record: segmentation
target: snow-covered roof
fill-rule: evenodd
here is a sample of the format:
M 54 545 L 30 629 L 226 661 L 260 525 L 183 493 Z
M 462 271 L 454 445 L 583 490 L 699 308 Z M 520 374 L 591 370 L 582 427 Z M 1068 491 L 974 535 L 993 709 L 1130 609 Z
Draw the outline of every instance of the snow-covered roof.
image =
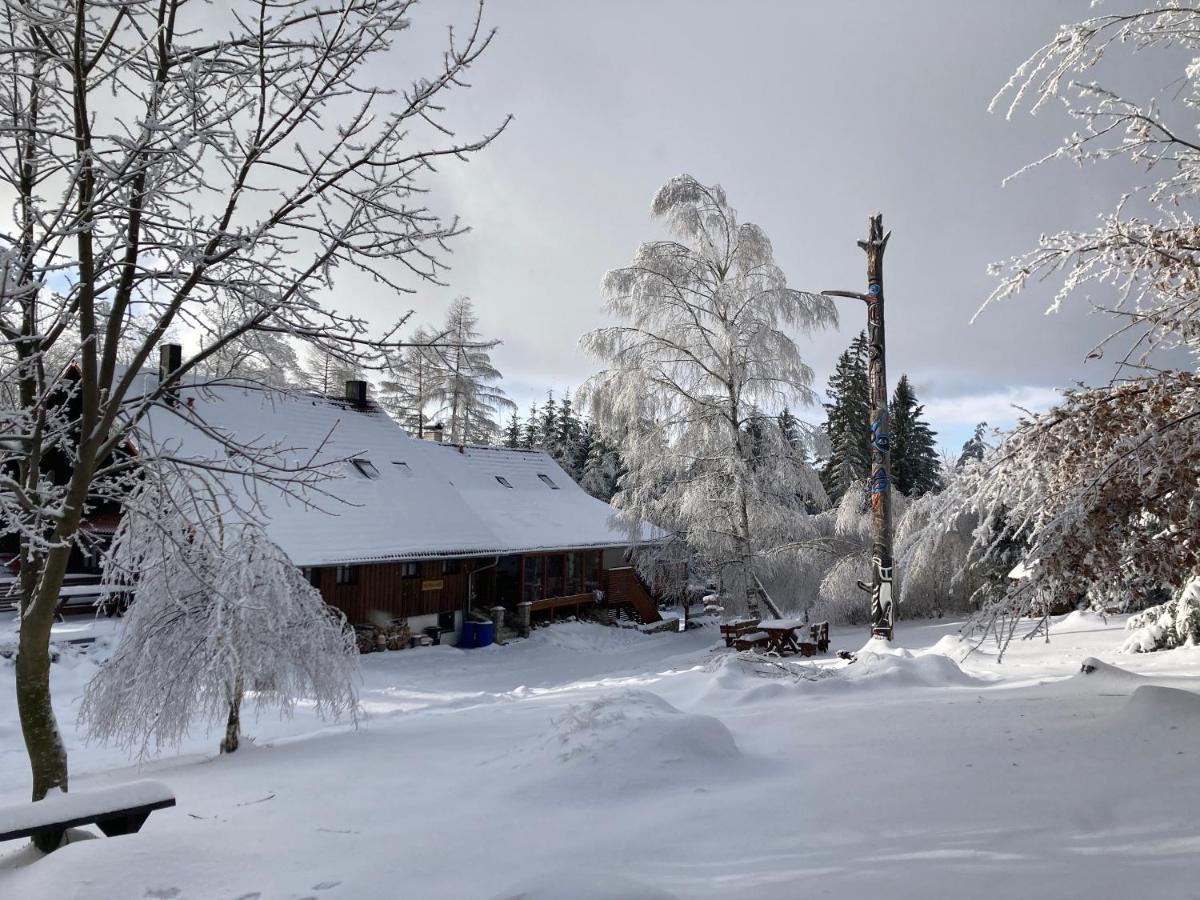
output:
M 292 467 L 312 457 L 333 467 L 339 477 L 321 482 L 320 490 L 332 496 L 309 492 L 308 503 L 270 485 L 231 484 L 233 491 L 257 491 L 271 537 L 300 566 L 427 558 L 475 556 L 628 545 L 628 533 L 612 523 L 613 507 L 586 494 L 546 452 L 534 450 L 448 445 L 412 438 L 376 405 L 360 407 L 315 393 L 266 391 L 251 385 L 228 383 L 180 388 L 180 402 L 172 409 L 154 408 L 141 423 L 135 438 L 143 449 L 227 468 L 226 448 L 204 428 L 235 435 L 239 442 L 272 448 L 273 458 Z M 366 461 L 365 466 L 341 460 Z

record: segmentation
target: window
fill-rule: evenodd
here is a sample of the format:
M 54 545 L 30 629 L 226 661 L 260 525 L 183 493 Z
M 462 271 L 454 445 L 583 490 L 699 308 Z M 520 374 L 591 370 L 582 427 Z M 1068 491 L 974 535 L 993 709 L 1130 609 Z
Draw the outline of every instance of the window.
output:
M 378 479 L 381 475 L 372 462 L 366 459 L 351 459 L 350 461 L 355 470 L 362 476 L 369 479 Z
M 544 559 L 539 556 L 530 556 L 524 558 L 523 601 L 535 601 L 543 599 L 542 588 L 543 566 Z
M 414 562 L 404 562 L 400 564 L 400 573 L 403 578 L 415 578 L 419 576 L 419 570 L 418 563 Z
M 564 557 L 559 554 L 553 554 L 546 557 L 546 597 L 559 597 L 564 595 Z
M 539 472 L 538 478 L 553 490 L 560 490 L 559 486 L 547 475 Z
M 411 477 L 412 473 L 411 469 L 408 463 L 403 461 L 397 461 L 393 460 L 392 464 L 400 474 Z
M 456 575 L 461 573 L 461 559 L 447 559 L 442 561 L 442 575 Z
M 513 485 L 503 476 L 496 475 L 495 477 L 498 483 L 499 483 L 506 488 L 513 489 Z
M 303 567 L 301 570 L 304 577 L 311 586 L 320 588 L 320 569 L 312 567 Z
M 339 585 L 353 585 L 357 583 L 357 568 L 352 566 L 336 566 L 335 583 Z
M 599 589 L 600 585 L 600 555 L 599 551 L 589 551 L 584 554 L 584 586 L 585 590 L 590 592 Z
M 566 555 L 566 585 L 565 592 L 570 595 L 576 595 L 584 593 L 583 574 L 583 554 L 575 552 Z

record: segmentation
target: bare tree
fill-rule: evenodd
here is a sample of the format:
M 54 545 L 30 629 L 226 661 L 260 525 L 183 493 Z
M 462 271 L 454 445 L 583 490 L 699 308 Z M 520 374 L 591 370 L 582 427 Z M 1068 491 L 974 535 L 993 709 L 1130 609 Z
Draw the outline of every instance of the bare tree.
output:
M 396 47 L 410 27 L 413 0 L 242 0 L 227 10 L 176 0 L 47 0 L 35 4 L 3 0 L 6 53 L 0 59 L 0 182 L 13 198 L 11 222 L 0 240 L 0 333 L 4 342 L 3 381 L 16 384 L 17 402 L 0 423 L 0 529 L 20 539 L 21 634 L 16 669 L 19 712 L 31 765 L 33 799 L 68 785 L 67 757 L 56 727 L 49 686 L 49 636 L 66 565 L 94 495 L 127 496 L 130 460 L 119 452 L 130 428 L 181 381 L 249 333 L 285 334 L 376 367 L 398 344 L 398 324 L 374 335 L 364 321 L 323 305 L 323 292 L 347 269 L 395 296 L 411 291 L 405 280 L 438 281 L 444 267 L 438 255 L 463 228 L 456 220 L 443 221 L 424 204 L 422 176 L 443 159 L 465 158 L 485 147 L 499 131 L 461 141 L 440 121 L 447 101 L 492 39 L 477 16 L 463 35 L 453 32 L 435 70 L 395 88 Z M 149 380 L 140 372 L 169 328 L 201 328 L 201 312 L 218 300 L 239 313 L 160 379 Z M 255 477 L 261 457 L 225 434 L 245 476 Z M 118 349 L 136 320 L 145 322 L 123 367 Z M 75 360 L 69 379 L 46 363 L 55 353 Z M 63 478 L 49 477 L 54 458 L 67 459 Z M 388 88 L 373 84 L 386 72 Z

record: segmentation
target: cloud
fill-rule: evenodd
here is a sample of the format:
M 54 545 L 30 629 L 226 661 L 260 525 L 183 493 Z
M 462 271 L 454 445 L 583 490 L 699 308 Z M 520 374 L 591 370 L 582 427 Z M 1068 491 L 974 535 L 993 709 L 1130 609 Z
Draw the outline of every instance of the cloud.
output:
M 972 426 L 983 420 L 993 427 L 1008 428 L 1027 410 L 1040 413 L 1055 404 L 1061 397 L 1060 390 L 1051 387 L 1028 385 L 951 397 L 933 397 L 924 402 L 925 419 L 935 427 L 949 429 L 954 426 Z

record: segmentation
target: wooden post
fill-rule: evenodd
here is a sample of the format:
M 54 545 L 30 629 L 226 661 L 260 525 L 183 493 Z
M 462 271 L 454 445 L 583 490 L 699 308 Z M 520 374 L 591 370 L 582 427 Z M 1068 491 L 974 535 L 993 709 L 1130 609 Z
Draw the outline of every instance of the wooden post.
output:
M 858 587 L 871 593 L 871 636 L 890 641 L 894 634 L 893 565 L 893 547 L 891 517 L 890 429 L 885 359 L 885 332 L 883 278 L 883 257 L 891 233 L 883 233 L 882 218 L 881 214 L 870 217 L 868 239 L 857 243 L 867 254 L 867 293 L 824 291 L 825 295 L 860 299 L 867 304 L 869 364 L 868 376 L 871 406 L 870 438 L 872 461 L 869 491 L 873 523 L 872 562 L 872 580 L 870 586 L 859 580 Z

